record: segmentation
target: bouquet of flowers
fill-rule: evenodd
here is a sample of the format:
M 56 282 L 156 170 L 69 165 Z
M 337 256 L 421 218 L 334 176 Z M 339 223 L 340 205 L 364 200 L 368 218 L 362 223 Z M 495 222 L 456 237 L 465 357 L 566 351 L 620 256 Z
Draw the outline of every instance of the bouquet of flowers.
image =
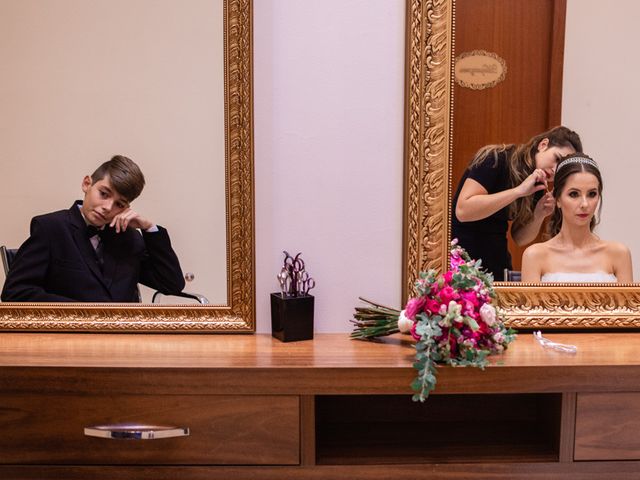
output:
M 399 332 L 410 333 L 416 341 L 416 360 L 413 367 L 419 372 L 411 387 L 416 392 L 412 400 L 423 402 L 436 387 L 437 364 L 456 366 L 473 366 L 484 369 L 488 362 L 487 357 L 491 354 L 503 352 L 516 336 L 516 331 L 506 328 L 500 315 L 491 303 L 495 296 L 492 275 L 482 270 L 481 261 L 472 260 L 464 249 L 454 240 L 452 244 L 450 270 L 440 276 L 433 270 L 421 274 L 415 285 L 417 296 L 409 300 L 404 310 L 400 311 L 362 299 L 371 306 L 357 308 L 352 321 L 356 326 L 350 337 L 358 339 L 370 339 Z

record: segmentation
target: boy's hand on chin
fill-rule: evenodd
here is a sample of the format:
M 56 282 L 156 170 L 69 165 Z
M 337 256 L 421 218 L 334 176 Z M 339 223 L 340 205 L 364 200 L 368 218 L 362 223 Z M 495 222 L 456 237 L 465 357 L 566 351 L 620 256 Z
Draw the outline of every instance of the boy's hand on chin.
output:
M 110 226 L 115 228 L 117 234 L 125 231 L 129 228 L 139 228 L 143 230 L 146 230 L 152 227 L 154 223 L 147 219 L 141 216 L 136 212 L 130 208 L 128 208 L 113 218 L 110 224 Z

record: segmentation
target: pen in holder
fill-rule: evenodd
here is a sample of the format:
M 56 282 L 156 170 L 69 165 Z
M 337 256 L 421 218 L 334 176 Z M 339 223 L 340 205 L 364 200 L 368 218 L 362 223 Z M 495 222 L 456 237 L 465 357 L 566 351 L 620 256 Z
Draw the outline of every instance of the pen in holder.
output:
M 280 292 L 271 294 L 272 335 L 282 341 L 286 342 L 313 339 L 314 298 L 308 291 L 315 287 L 315 280 L 306 272 L 304 262 L 298 253 L 294 258 L 285 251 L 285 260 L 281 271 L 277 276 L 280 286 Z

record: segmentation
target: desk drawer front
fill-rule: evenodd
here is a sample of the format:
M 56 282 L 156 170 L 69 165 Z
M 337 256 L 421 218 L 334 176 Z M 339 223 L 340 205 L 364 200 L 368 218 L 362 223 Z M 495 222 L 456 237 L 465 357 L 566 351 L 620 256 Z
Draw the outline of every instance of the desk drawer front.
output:
M 0 464 L 181 464 L 204 465 L 242 464 L 265 465 L 294 465 L 299 463 L 299 400 L 297 396 L 181 396 L 177 395 L 149 396 L 133 396 L 16 395 L 0 399 Z M 84 433 L 85 426 L 123 424 L 170 425 L 190 429 L 190 436 L 149 440 L 118 440 L 88 437 Z
M 584 393 L 578 394 L 577 399 L 575 445 L 574 460 L 640 460 L 640 393 L 632 393 Z

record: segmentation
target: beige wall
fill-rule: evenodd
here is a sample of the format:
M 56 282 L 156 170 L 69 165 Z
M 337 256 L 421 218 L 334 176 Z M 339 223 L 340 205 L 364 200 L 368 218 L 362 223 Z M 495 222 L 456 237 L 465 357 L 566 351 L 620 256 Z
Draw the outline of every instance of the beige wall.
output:
M 639 187 L 640 162 L 634 145 L 638 135 L 638 115 L 640 111 L 640 93 L 638 89 L 638 79 L 640 75 L 637 48 L 640 43 L 640 31 L 637 26 L 637 20 L 640 16 L 640 3 L 635 0 L 615 0 L 604 4 L 599 0 L 568 0 L 567 11 L 563 103 L 563 123 L 573 128 L 581 134 L 585 151 L 599 163 L 603 176 L 604 186 L 602 220 L 597 232 L 603 239 L 620 241 L 628 245 L 632 252 L 634 264 L 634 281 L 640 281 L 640 214 L 637 208 Z
M 195 273 L 197 279 L 186 288 L 207 295 L 212 302 L 226 303 L 226 257 L 224 172 L 222 0 L 0 0 L 0 166 L 0 243 L 18 247 L 28 235 L 29 218 L 37 214 L 67 208 L 81 195 L 81 178 L 115 153 L 127 155 L 139 163 L 147 179 L 147 188 L 132 207 L 168 229 L 184 270 Z

